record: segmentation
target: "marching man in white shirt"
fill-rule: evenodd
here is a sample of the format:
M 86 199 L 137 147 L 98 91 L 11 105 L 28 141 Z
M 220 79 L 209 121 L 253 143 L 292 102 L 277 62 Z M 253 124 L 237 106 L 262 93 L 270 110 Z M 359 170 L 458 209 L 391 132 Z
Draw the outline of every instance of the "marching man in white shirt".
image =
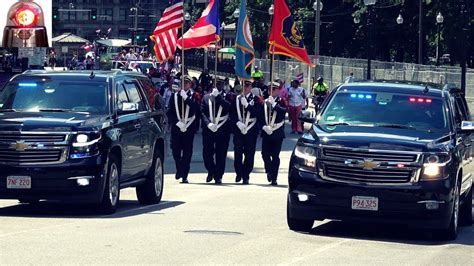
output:
M 254 157 L 256 149 L 257 140 L 261 125 L 260 121 L 258 121 L 263 110 L 263 100 L 252 93 L 252 81 L 245 79 L 244 84 L 243 95 L 238 95 L 233 102 L 231 116 L 234 138 L 233 136 L 234 150 L 234 166 L 236 174 L 236 183 L 243 181 L 244 185 L 249 184 L 250 173 L 252 172 L 254 165 Z
M 222 184 L 222 178 L 224 174 L 228 148 L 230 139 L 230 122 L 229 113 L 231 105 L 227 95 L 224 91 L 214 88 L 210 94 L 204 96 L 201 106 L 203 137 L 203 160 L 208 173 L 206 180 L 209 184 L 213 179 L 217 185 Z M 218 84 L 217 88 L 223 87 Z
M 193 149 L 193 144 L 194 136 L 198 128 L 199 102 L 199 95 L 191 90 L 192 80 L 190 76 L 183 76 L 184 84 L 184 88 L 172 94 L 169 100 L 169 107 L 167 112 L 167 116 L 171 127 L 171 147 L 172 153 L 176 166 L 176 174 L 175 176 L 177 180 L 182 179 L 182 183 L 188 183 L 188 177 Z
M 262 129 L 262 158 L 264 162 L 268 182 L 271 182 L 271 186 L 277 186 L 277 179 L 280 163 L 280 153 L 282 146 L 283 140 L 285 137 L 284 129 L 285 117 L 287 110 L 287 104 L 284 99 L 282 99 L 278 96 L 280 92 L 280 88 L 279 84 L 274 84 L 271 96 L 265 100 L 264 107 L 264 119 L 265 123 Z

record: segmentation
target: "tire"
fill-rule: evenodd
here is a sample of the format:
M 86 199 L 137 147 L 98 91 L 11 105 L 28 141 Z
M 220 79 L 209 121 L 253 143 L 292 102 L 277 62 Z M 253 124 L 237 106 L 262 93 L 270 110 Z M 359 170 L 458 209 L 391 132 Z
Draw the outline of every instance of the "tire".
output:
M 438 235 L 440 239 L 440 240 L 447 241 L 455 240 L 457 238 L 458 232 L 459 219 L 460 209 L 460 184 L 458 183 L 455 188 L 455 193 L 453 201 L 453 209 L 450 222 L 448 228 L 442 229 L 440 229 Z
M 460 212 L 460 220 L 459 222 L 461 226 L 471 226 L 473 222 L 472 210 L 473 204 L 472 206 L 473 194 L 473 188 L 471 185 L 471 187 L 465 198 L 464 202 L 465 203 L 461 205 Z
M 157 204 L 160 202 L 163 194 L 164 174 L 163 171 L 163 158 L 160 152 L 156 149 L 154 156 L 152 167 L 147 176 L 146 182 L 136 188 L 136 192 L 139 203 L 144 205 Z
M 33 205 L 34 204 L 38 204 L 40 200 L 38 199 L 20 199 L 18 200 L 20 204 L 29 204 Z
M 105 214 L 112 214 L 116 212 L 119 203 L 120 197 L 120 178 L 121 170 L 119 161 L 116 156 L 112 155 L 109 158 L 109 160 L 107 168 L 107 172 L 102 200 L 99 206 L 99 212 Z
M 287 222 L 289 229 L 293 231 L 304 232 L 310 232 L 312 229 L 314 222 L 313 220 L 307 220 L 295 219 L 290 217 L 289 207 L 290 203 L 288 198 L 287 205 Z

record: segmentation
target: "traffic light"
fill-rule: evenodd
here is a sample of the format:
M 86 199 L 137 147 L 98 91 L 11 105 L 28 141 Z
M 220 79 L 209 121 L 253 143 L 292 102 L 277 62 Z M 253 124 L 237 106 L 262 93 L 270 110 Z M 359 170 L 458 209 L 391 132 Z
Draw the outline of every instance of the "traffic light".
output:
M 59 20 L 59 13 L 58 8 L 53 8 L 53 20 Z
M 45 26 L 43 10 L 37 3 L 30 1 L 19 1 L 11 6 L 8 12 L 6 25 L 4 29 L 3 40 L 3 47 L 11 48 L 12 47 L 48 47 L 49 45 Z
M 137 41 L 141 39 L 141 37 L 142 36 L 138 35 L 135 37 Z
M 91 12 L 91 20 L 97 20 L 97 9 L 92 9 Z

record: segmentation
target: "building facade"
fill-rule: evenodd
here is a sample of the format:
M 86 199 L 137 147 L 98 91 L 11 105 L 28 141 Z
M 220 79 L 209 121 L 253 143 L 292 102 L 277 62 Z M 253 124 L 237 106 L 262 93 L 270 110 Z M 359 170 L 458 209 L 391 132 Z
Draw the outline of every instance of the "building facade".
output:
M 168 0 L 52 0 L 53 4 L 53 37 L 66 33 L 71 33 L 91 41 L 105 37 L 116 39 L 133 39 L 136 44 L 148 44 L 148 38 L 152 33 L 163 11 L 168 5 Z M 137 22 L 135 25 L 135 17 Z

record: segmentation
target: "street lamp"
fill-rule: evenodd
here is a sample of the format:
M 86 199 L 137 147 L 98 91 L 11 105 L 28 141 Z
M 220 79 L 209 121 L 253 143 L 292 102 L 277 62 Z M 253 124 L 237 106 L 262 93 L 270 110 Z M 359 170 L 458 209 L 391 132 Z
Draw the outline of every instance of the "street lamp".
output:
M 397 18 L 396 21 L 398 25 L 399 25 L 403 24 L 404 20 L 401 13 L 400 13 Z
M 367 71 L 367 80 L 371 80 L 371 72 L 372 42 L 372 28 L 373 22 L 372 13 L 373 7 L 377 2 L 377 0 L 364 0 L 364 3 L 367 7 L 368 12 L 367 25 L 367 35 L 368 39 L 367 44 L 367 56 L 368 60 Z
M 274 14 L 274 4 L 271 4 L 271 5 L 268 10 L 268 12 L 270 15 L 271 16 L 275 15 Z
M 440 62 L 439 50 L 440 36 L 440 28 L 442 23 L 444 22 L 444 18 L 441 12 L 438 12 L 437 17 L 436 15 L 437 29 L 437 38 L 436 55 L 436 65 L 439 66 Z
M 189 12 L 186 12 L 184 16 L 185 21 L 190 21 L 191 19 L 191 14 L 190 16 Z
M 320 18 L 321 12 L 323 8 L 323 4 L 320 0 L 316 0 L 313 5 L 313 9 L 315 12 L 315 65 L 317 66 L 319 65 L 320 45 Z M 315 81 L 318 75 L 317 67 L 315 70 Z
M 224 49 L 225 45 L 225 28 L 226 26 L 225 22 L 222 22 L 221 26 L 222 30 L 222 46 Z M 217 50 L 217 47 L 216 48 Z
M 234 18 L 239 18 L 240 14 L 240 9 L 238 8 L 237 7 L 233 14 Z

